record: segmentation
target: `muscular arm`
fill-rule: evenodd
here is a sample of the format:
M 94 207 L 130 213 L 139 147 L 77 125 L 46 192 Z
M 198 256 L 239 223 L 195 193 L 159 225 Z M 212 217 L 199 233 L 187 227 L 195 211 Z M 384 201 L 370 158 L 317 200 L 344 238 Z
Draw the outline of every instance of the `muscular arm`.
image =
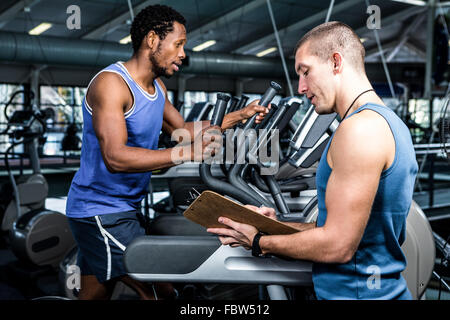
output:
M 287 236 L 263 236 L 260 242 L 263 252 L 270 252 L 300 259 L 312 260 L 317 262 L 346 263 L 351 259 L 360 242 L 369 218 L 372 205 L 378 186 L 381 173 L 387 162 L 390 148 L 389 139 L 382 123 L 366 119 L 362 114 L 348 119 L 336 133 L 329 154 L 329 159 L 333 169 L 328 181 L 325 198 L 327 213 L 327 218 L 324 226 L 308 230 Z
M 126 84 L 118 75 L 112 73 L 104 72 L 95 78 L 89 89 L 86 98 L 92 110 L 92 116 L 93 126 L 100 145 L 101 151 L 106 167 L 112 172 L 140 172 L 149 171 L 174 165 L 171 159 L 171 155 L 172 149 L 160 150 L 153 150 L 135 147 L 131 147 L 126 145 L 128 139 L 124 111 L 133 103 L 131 94 Z

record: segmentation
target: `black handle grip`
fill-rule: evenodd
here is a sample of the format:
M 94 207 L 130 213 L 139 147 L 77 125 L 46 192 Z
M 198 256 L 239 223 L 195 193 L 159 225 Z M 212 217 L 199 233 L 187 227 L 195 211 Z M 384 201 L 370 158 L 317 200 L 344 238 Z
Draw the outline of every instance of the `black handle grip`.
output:
M 263 122 L 261 122 L 255 126 L 255 127 L 256 130 L 260 129 L 264 129 L 269 122 L 270 120 L 271 122 L 272 118 L 275 114 L 279 108 L 276 104 L 272 104 L 271 108 L 262 121 Z
M 264 94 L 260 100 L 259 105 L 266 107 L 268 106 L 278 92 L 280 92 L 282 88 L 279 84 L 273 81 L 272 80 L 269 87 Z M 254 127 L 256 120 L 257 114 L 255 114 L 245 123 L 244 130 Z
M 273 81 L 270 84 L 269 88 L 266 91 L 260 100 L 259 105 L 266 107 L 269 105 L 269 104 L 273 99 L 277 93 L 281 91 L 282 87 L 277 83 Z
M 230 100 L 230 97 L 224 94 L 222 94 L 218 93 L 217 96 L 216 105 L 215 105 L 212 117 L 211 122 L 210 121 L 211 126 L 221 126 L 225 113 L 228 101 Z
M 245 105 L 249 99 L 249 97 L 244 95 L 242 95 L 240 100 L 238 104 L 235 108 L 234 111 L 236 111 L 242 109 Z
M 231 100 L 230 104 L 226 113 L 230 113 L 235 111 L 235 110 L 238 105 L 240 99 L 236 97 L 232 97 Z

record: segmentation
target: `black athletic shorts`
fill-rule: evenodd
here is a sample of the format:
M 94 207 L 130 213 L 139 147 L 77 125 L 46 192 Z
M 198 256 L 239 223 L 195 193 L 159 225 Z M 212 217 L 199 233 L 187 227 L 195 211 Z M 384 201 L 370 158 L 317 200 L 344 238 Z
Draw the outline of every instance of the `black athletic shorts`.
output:
M 123 254 L 126 248 L 131 241 L 140 236 L 145 235 L 145 230 L 142 215 L 136 211 L 98 215 L 93 217 L 83 218 L 69 218 L 69 223 L 78 247 L 77 265 L 79 266 L 82 275 L 95 275 L 101 283 L 126 274 L 126 272 L 123 261 Z

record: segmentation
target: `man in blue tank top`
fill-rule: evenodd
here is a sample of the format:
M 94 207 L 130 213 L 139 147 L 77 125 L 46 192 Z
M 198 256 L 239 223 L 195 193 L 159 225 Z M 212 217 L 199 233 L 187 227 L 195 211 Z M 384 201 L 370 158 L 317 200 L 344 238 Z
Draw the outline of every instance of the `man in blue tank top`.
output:
M 219 221 L 230 228 L 213 228 L 207 230 L 217 234 L 223 244 L 251 248 L 254 255 L 271 253 L 293 258 L 313 261 L 313 282 L 317 299 L 411 299 L 411 295 L 401 274 L 407 264 L 401 246 L 405 239 L 407 215 L 411 206 L 414 182 L 417 172 L 417 164 L 410 134 L 406 125 L 383 102 L 375 93 L 366 75 L 364 67 L 364 48 L 355 32 L 345 24 L 338 22 L 330 22 L 315 27 L 300 40 L 295 50 L 295 69 L 299 77 L 298 93 L 307 95 L 319 114 L 338 113 L 342 121 L 323 153 L 316 174 L 316 179 L 319 214 L 315 224 L 291 223 L 301 231 L 291 235 L 262 235 L 256 228 L 221 217 Z M 249 207 L 254 210 L 276 220 L 274 209 Z
M 153 299 L 170 295 L 173 289 L 168 284 L 151 287 L 127 277 L 123 262 L 123 253 L 129 243 L 136 237 L 144 234 L 144 228 L 140 220 L 140 204 L 147 191 L 152 170 L 173 166 L 181 161 L 201 161 L 215 154 L 221 136 L 213 132 L 208 121 L 193 123 L 185 123 L 181 115 L 167 98 L 167 92 L 160 76 L 170 77 L 178 70 L 185 56 L 184 47 L 186 40 L 185 18 L 169 6 L 155 5 L 143 9 L 134 19 L 130 31 L 134 53 L 130 60 L 113 64 L 100 71 L 90 82 L 83 104 L 83 136 L 80 168 L 73 179 L 68 195 L 66 213 L 79 250 L 77 262 L 81 270 L 81 289 L 78 299 L 108 299 L 117 280 L 121 280 L 136 290 L 143 299 Z M 194 143 L 158 151 L 158 140 L 161 129 L 170 134 L 180 128 L 190 135 L 191 142 L 200 136 L 202 152 L 194 153 Z M 266 108 L 257 105 L 256 101 L 239 111 L 228 114 L 224 119 L 220 129 L 227 129 L 259 112 L 257 122 L 263 119 Z M 206 136 L 214 138 L 202 139 Z

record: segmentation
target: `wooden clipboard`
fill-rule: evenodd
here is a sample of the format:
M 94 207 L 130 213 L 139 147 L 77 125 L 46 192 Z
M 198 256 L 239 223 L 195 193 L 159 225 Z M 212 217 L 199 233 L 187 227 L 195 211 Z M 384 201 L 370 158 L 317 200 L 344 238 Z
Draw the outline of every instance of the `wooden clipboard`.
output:
M 258 230 L 268 234 L 290 234 L 300 232 L 296 228 L 270 218 L 253 211 L 236 202 L 224 197 L 217 193 L 207 190 L 206 190 L 185 210 L 184 215 L 188 219 L 207 228 L 222 228 L 226 226 L 218 222 L 218 218 L 221 216 L 229 218 L 237 222 L 243 223 L 255 226 Z

